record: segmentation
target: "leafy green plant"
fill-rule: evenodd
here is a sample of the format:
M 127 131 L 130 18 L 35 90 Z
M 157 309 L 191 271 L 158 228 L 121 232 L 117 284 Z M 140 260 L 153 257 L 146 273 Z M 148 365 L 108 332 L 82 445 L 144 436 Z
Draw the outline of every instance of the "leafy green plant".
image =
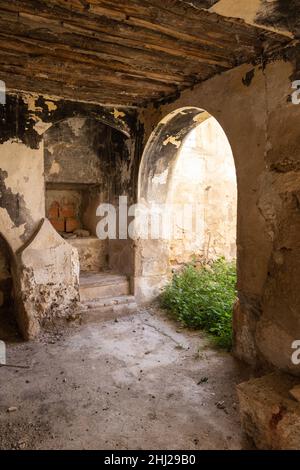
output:
M 202 329 L 213 335 L 217 344 L 221 347 L 230 350 L 232 343 L 232 312 L 233 304 L 236 298 L 236 267 L 234 262 L 227 262 L 224 258 L 220 258 L 209 265 L 196 267 L 192 264 L 186 266 L 180 273 L 174 274 L 171 283 L 166 287 L 161 296 L 161 305 L 169 311 L 171 315 L 188 327 Z

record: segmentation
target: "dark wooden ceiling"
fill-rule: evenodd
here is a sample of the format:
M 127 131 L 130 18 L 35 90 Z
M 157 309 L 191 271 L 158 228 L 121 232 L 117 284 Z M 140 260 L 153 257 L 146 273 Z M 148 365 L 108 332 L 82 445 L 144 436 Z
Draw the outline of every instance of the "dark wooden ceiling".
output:
M 204 9 L 216 2 L 208 0 L 50 0 L 0 0 L 0 77 L 10 89 L 30 91 L 79 100 L 114 105 L 140 105 L 172 95 L 214 75 L 265 55 L 287 43 L 287 38 L 246 24 L 242 21 L 221 17 Z

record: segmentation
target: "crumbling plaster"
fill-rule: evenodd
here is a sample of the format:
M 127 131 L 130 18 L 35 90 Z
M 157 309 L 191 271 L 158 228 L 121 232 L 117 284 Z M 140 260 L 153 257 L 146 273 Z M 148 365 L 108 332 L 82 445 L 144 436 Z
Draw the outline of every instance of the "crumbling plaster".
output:
M 106 132 L 107 126 L 99 124 L 99 122 L 81 117 L 73 117 L 64 120 L 51 127 L 44 135 L 45 157 L 45 179 L 47 183 L 101 184 L 100 183 L 104 184 L 101 163 L 103 165 L 105 149 L 107 139 Z

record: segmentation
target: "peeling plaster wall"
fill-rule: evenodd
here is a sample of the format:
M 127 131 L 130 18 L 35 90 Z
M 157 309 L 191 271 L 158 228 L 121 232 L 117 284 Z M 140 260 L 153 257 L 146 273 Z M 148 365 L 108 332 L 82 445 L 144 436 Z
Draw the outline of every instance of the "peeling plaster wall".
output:
M 231 144 L 237 172 L 238 198 L 237 242 L 239 302 L 236 306 L 234 320 L 236 354 L 245 361 L 258 366 L 274 366 L 300 376 L 299 367 L 291 363 L 292 341 L 300 339 L 300 296 L 297 282 L 300 274 L 298 223 L 300 219 L 298 192 L 300 186 L 299 161 L 300 107 L 291 103 L 291 81 L 297 71 L 296 49 L 289 50 L 291 62 L 278 59 L 263 68 L 245 65 L 200 84 L 191 91 L 184 91 L 177 100 L 156 106 L 150 106 L 141 112 L 140 117 L 145 129 L 144 144 L 161 119 L 174 110 L 187 106 L 197 106 L 207 111 L 216 118 L 224 130 Z M 157 273 L 151 278 L 147 279 L 137 270 L 136 290 L 153 289 L 153 284 L 165 275 Z M 142 261 L 141 255 L 137 249 L 137 264 Z M 152 250 L 152 265 L 156 259 L 156 252 Z
M 189 133 L 185 139 L 178 155 L 173 177 L 173 182 L 169 201 L 178 205 L 190 204 L 197 208 L 198 227 L 196 229 L 195 214 L 190 220 L 190 226 L 177 225 L 176 238 L 171 241 L 170 248 L 170 263 L 175 265 L 191 261 L 193 256 L 206 259 L 215 259 L 223 255 L 228 260 L 236 258 L 236 223 L 237 201 L 237 189 L 235 169 L 231 148 L 222 128 L 214 118 L 210 117 Z
M 120 111 L 116 108 L 106 108 L 92 104 L 80 103 L 31 94 L 22 93 L 14 94 L 7 94 L 6 104 L 0 106 L 0 228 L 17 260 L 17 264 L 13 279 L 18 292 L 18 317 L 20 328 L 25 337 L 33 337 L 38 333 L 41 321 L 51 320 L 75 308 L 78 302 L 78 281 L 74 264 L 78 263 L 77 250 L 66 243 L 62 243 L 59 249 L 61 263 L 67 263 L 75 275 L 69 275 L 63 270 L 58 284 L 53 284 L 53 273 L 58 272 L 56 263 L 51 263 L 51 244 L 57 245 L 47 224 L 42 226 L 45 232 L 43 236 L 44 246 L 34 247 L 35 259 L 39 266 L 39 282 L 35 275 L 36 266 L 27 267 L 21 254 L 35 242 L 40 235 L 40 225 L 45 216 L 44 144 L 43 139 L 45 131 L 50 130 L 51 126 L 66 119 L 71 119 L 72 132 L 76 135 L 80 130 L 80 116 L 98 122 L 99 127 L 109 126 L 108 139 L 110 144 L 107 150 L 103 174 L 109 183 L 108 195 L 113 200 L 121 191 L 133 194 L 131 182 L 132 175 L 131 168 L 133 164 L 130 154 L 134 148 L 136 120 L 136 111 Z M 89 177 L 95 178 L 95 167 L 90 169 Z M 49 249 L 49 263 L 44 257 Z M 94 216 L 97 203 L 92 211 Z
M 107 126 L 96 121 L 80 117 L 66 119 L 58 123 L 50 128 L 45 134 L 44 138 L 45 154 L 45 179 L 47 183 L 100 184 L 104 177 L 101 167 L 101 160 L 104 160 L 105 145 L 107 140 L 106 135 Z
M 14 251 L 22 246 L 22 245 L 32 234 L 45 214 L 43 175 L 44 168 L 43 163 L 43 145 L 38 149 L 32 149 L 28 147 L 23 143 L 10 140 L 0 145 L 0 182 L 1 186 L 0 205 L 0 230 L 5 236 L 10 243 Z

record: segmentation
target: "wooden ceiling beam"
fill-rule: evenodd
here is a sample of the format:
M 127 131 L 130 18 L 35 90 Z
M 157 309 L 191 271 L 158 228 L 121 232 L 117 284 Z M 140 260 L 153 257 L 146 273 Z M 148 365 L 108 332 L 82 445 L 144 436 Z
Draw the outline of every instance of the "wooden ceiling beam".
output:
M 112 31 L 117 31 L 117 25 L 113 24 L 102 28 L 98 25 L 97 31 L 89 28 L 86 24 L 74 25 L 74 23 L 64 23 L 63 26 L 59 20 L 54 21 L 37 15 L 21 12 L 18 16 L 9 12 L 3 11 L 1 20 L 6 22 L 7 27 L 16 34 L 19 34 L 30 37 L 40 34 L 42 29 L 45 29 L 45 38 L 50 37 L 51 34 L 67 43 L 71 41 L 74 43 L 86 40 L 91 47 L 99 48 L 104 47 L 117 49 L 119 47 L 121 53 L 124 48 L 135 49 L 144 51 L 155 54 L 158 52 L 172 57 L 179 58 L 189 59 L 210 65 L 219 65 L 225 68 L 231 68 L 234 64 L 234 56 L 228 58 L 228 52 L 224 47 L 217 50 L 208 50 L 204 44 L 200 47 L 180 41 L 176 43 L 176 49 L 174 46 L 174 41 L 169 38 L 165 39 L 160 35 L 153 37 L 143 33 L 142 28 L 137 31 L 131 28 L 129 31 L 123 32 L 118 35 Z
M 188 1 L 166 0 L 162 5 L 160 0 L 53 0 L 0 0 L 0 78 L 9 80 L 8 85 L 13 89 L 18 89 L 92 102 L 126 105 L 136 105 L 174 95 L 184 89 L 245 62 L 250 62 L 271 50 L 286 45 L 288 39 L 275 33 L 266 32 L 236 19 L 227 19 L 200 8 L 194 8 Z

